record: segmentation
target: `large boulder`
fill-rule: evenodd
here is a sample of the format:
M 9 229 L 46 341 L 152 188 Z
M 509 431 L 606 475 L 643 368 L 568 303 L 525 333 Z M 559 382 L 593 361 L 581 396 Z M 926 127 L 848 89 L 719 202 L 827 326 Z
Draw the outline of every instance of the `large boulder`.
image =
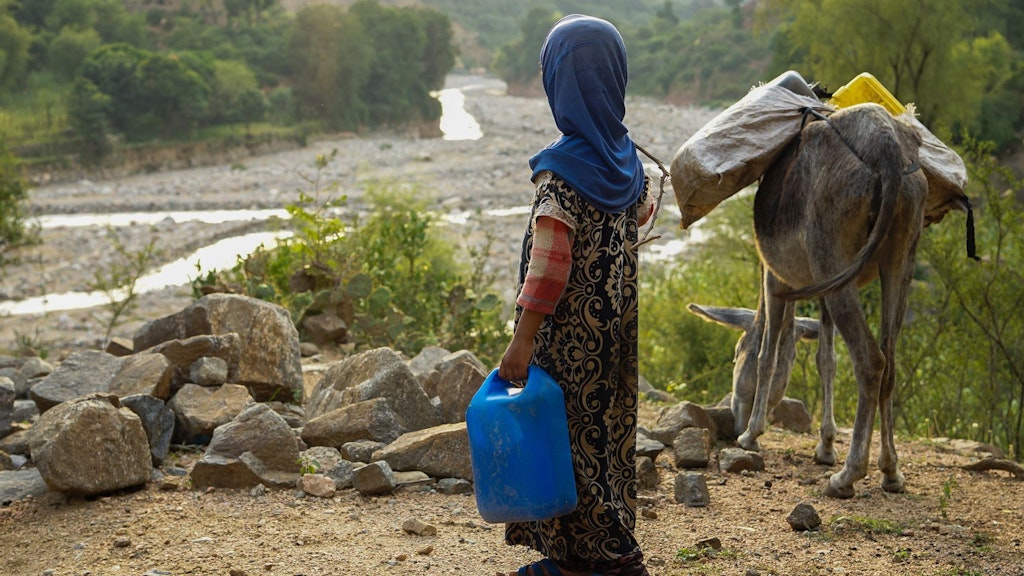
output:
M 43 413 L 29 435 L 30 449 L 33 461 L 48 486 L 53 490 L 81 496 L 97 495 L 144 484 L 149 479 L 152 469 L 150 447 L 140 419 L 133 412 L 121 406 L 115 395 L 95 394 L 65 402 Z
M 230 294 L 210 294 L 179 312 L 150 322 L 139 328 L 134 335 L 133 344 L 135 350 L 144 350 L 165 342 L 203 335 L 238 334 L 241 344 L 236 383 L 249 387 L 257 400 L 299 397 L 302 392 L 302 375 L 298 333 L 287 311 L 282 306 L 249 297 Z
M 246 388 L 235 384 L 230 384 L 217 388 L 209 388 L 193 384 L 187 384 L 169 401 L 168 406 L 175 415 L 176 424 L 174 436 L 178 441 L 195 444 L 208 444 L 216 428 L 229 422 L 242 412 L 253 399 Z
M 373 454 L 373 461 L 386 461 L 392 469 L 400 471 L 419 470 L 435 478 L 460 478 L 471 481 L 473 477 L 470 455 L 468 434 L 465 422 L 460 422 L 407 433 Z
M 109 393 L 111 383 L 122 368 L 124 363 L 123 359 L 100 351 L 86 350 L 71 354 L 52 372 L 31 388 L 30 393 L 31 399 L 35 401 L 42 413 L 61 403 L 95 393 Z

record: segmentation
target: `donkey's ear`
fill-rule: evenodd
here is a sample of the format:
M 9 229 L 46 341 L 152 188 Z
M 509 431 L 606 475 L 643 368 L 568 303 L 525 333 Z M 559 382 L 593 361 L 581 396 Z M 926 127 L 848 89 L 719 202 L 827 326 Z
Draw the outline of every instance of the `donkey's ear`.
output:
M 807 317 L 795 317 L 795 337 L 799 340 L 817 340 L 819 336 L 820 326 L 819 320 Z
M 690 303 L 686 308 L 692 313 L 700 317 L 709 322 L 717 323 L 721 325 L 746 331 L 750 330 L 754 323 L 755 311 L 747 308 L 738 308 L 706 306 Z

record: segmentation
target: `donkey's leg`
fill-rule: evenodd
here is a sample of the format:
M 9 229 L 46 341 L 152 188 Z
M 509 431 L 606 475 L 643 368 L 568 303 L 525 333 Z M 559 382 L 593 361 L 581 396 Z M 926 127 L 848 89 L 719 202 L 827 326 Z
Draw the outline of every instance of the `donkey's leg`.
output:
M 819 442 L 815 451 L 815 462 L 821 464 L 832 465 L 838 460 L 834 448 L 834 441 L 836 434 L 836 427 L 833 408 L 833 388 L 836 371 L 836 355 L 834 344 L 835 326 L 824 300 L 822 298 L 819 302 L 820 316 L 820 324 L 818 348 L 816 358 L 816 363 L 822 387 L 822 412 Z
M 905 478 L 898 468 L 898 458 L 895 446 L 894 431 L 893 395 L 896 377 L 896 346 L 907 309 L 917 238 L 914 237 L 908 258 L 892 270 L 883 267 L 880 273 L 882 293 L 882 305 L 880 337 L 882 351 L 886 359 L 886 363 L 879 394 L 879 402 L 881 446 L 878 465 L 883 474 L 882 487 L 886 492 L 903 492 L 905 488 Z
M 766 272 L 762 289 L 765 300 L 765 325 L 757 361 L 757 383 L 751 412 L 746 429 L 736 442 L 743 448 L 749 450 L 760 450 L 758 439 L 765 431 L 767 423 L 767 414 L 772 382 L 778 365 L 780 350 L 780 341 L 783 334 L 787 333 L 787 323 L 793 324 L 793 304 L 772 296 L 784 286 L 773 274 Z M 788 330 L 792 331 L 791 325 Z
M 831 317 L 847 345 L 858 384 L 858 404 L 850 447 L 843 469 L 831 477 L 823 494 L 838 498 L 851 498 L 854 494 L 853 484 L 867 475 L 867 467 L 870 454 L 870 446 L 873 424 L 879 396 L 879 386 L 885 366 L 885 359 L 875 340 L 861 308 L 856 287 L 850 285 L 837 292 L 825 297 Z

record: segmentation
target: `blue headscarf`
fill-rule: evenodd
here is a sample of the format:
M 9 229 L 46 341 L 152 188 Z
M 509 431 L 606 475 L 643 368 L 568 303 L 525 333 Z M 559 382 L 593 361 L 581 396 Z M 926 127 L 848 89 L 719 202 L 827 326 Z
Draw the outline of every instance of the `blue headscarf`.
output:
M 620 212 L 636 202 L 643 190 L 644 176 L 642 163 L 624 125 L 627 70 L 626 51 L 622 38 L 614 26 L 602 19 L 575 14 L 563 18 L 549 31 L 540 54 L 543 84 L 555 122 L 563 136 L 529 159 L 534 178 L 540 171 L 551 170 L 601 210 L 610 213 Z

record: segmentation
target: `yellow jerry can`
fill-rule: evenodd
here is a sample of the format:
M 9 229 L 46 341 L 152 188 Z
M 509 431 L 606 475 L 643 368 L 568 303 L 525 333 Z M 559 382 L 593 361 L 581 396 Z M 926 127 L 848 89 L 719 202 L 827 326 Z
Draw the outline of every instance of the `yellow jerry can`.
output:
M 905 107 L 870 73 L 864 72 L 836 91 L 829 102 L 838 108 L 846 107 L 867 102 L 872 102 L 883 105 L 893 116 L 905 113 Z

